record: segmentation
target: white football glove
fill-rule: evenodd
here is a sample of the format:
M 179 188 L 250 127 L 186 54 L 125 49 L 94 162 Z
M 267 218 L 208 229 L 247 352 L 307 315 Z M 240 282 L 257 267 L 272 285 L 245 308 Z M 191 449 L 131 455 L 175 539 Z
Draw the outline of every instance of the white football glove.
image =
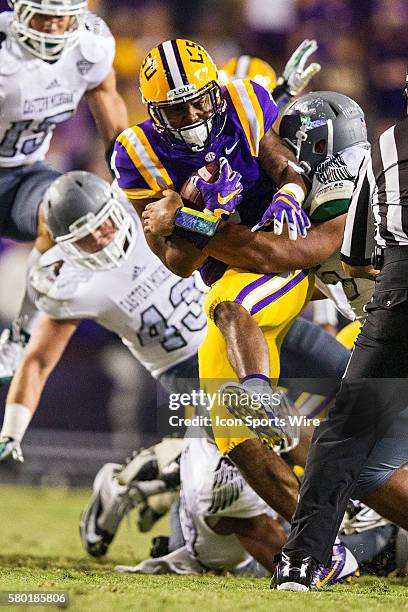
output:
M 309 58 L 318 48 L 317 41 L 305 39 L 298 47 L 291 56 L 286 65 L 282 74 L 278 80 L 278 85 L 284 85 L 291 96 L 297 96 L 304 90 L 310 81 L 321 69 L 321 65 L 315 62 L 311 63 L 306 69 L 305 65 Z
M 6 459 L 11 459 L 17 462 L 23 463 L 24 459 L 21 447 L 19 442 L 9 437 L 0 438 L 0 462 Z

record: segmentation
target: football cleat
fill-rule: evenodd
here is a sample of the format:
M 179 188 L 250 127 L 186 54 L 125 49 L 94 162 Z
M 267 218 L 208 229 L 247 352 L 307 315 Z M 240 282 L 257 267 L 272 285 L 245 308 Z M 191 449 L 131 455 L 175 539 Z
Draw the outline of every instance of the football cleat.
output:
M 396 541 L 399 533 L 405 533 L 376 512 L 358 500 L 350 500 L 347 507 L 339 532 L 339 536 L 345 539 L 346 545 L 348 544 L 348 536 L 351 536 L 351 544 L 355 546 L 355 535 L 371 531 L 377 543 L 376 553 L 368 559 L 360 561 L 361 568 L 364 573 L 374 574 L 378 576 L 386 576 L 395 570 L 397 566 L 396 552 L 397 548 Z
M 148 531 L 158 519 L 168 511 L 173 499 L 167 499 L 169 491 L 176 489 L 180 483 L 180 468 L 178 459 L 184 443 L 183 439 L 167 438 L 151 448 L 135 451 L 130 459 L 124 465 L 111 463 L 105 464 L 99 471 L 95 477 L 92 496 L 82 515 L 80 523 L 80 533 L 84 548 L 91 556 L 98 557 L 105 555 L 124 516 L 133 508 L 143 503 L 141 514 L 146 505 L 148 509 L 143 522 L 144 531 Z
M 381 516 L 376 512 L 358 500 L 350 500 L 347 507 L 340 529 L 340 534 L 351 535 L 363 532 L 390 524 L 389 521 Z
M 163 515 L 156 512 L 151 508 L 147 502 L 145 502 L 139 506 L 137 511 L 138 515 L 136 523 L 139 531 L 143 533 L 150 531 L 154 525 Z
M 30 335 L 22 329 L 19 319 L 12 322 L 11 327 L 3 330 L 0 337 L 0 385 L 4 385 L 10 382 L 18 366 L 22 359 L 30 337 Z
M 131 457 L 126 460 L 124 466 L 117 475 L 118 482 L 123 485 L 129 485 L 135 481 L 145 483 L 146 491 L 146 497 L 156 493 L 160 493 L 170 488 L 175 488 L 179 486 L 180 482 L 180 476 L 179 459 L 184 443 L 183 438 L 169 438 L 164 438 L 161 442 L 149 448 L 136 450 Z M 148 482 L 159 480 L 163 480 L 165 486 L 160 488 L 156 491 L 150 492 Z
M 164 556 L 169 553 L 169 546 L 170 538 L 167 536 L 157 536 L 152 539 L 152 545 L 150 550 L 150 554 L 151 558 L 159 558 Z
M 330 567 L 320 567 L 316 573 L 312 585 L 319 589 L 324 587 L 331 586 L 337 583 L 345 581 L 350 582 L 353 576 L 359 576 L 359 565 L 356 559 L 349 549 L 341 542 L 339 542 L 334 544 L 333 549 L 332 559 Z
M 143 533 L 150 531 L 158 520 L 167 514 L 173 502 L 177 495 L 177 492 L 166 492 L 154 496 L 138 506 L 137 512 L 138 514 L 136 522 L 138 530 Z
M 1 462 L 7 459 L 11 459 L 17 462 L 24 463 L 24 458 L 20 444 L 18 441 L 10 437 L 6 437 L 4 438 L 0 438 L 0 462 Z
M 247 389 L 241 383 L 226 383 L 220 387 L 220 395 L 222 396 L 223 404 L 234 417 L 241 420 L 243 424 L 253 431 L 259 438 L 264 439 L 269 443 L 278 444 L 287 439 L 284 430 L 279 424 L 279 417 L 275 413 L 271 404 L 259 400 L 253 401 Z
M 279 590 L 286 590 L 291 591 L 306 592 L 310 590 L 318 565 L 314 558 L 310 556 L 302 557 L 293 555 L 289 556 L 283 552 L 277 557 L 279 558 L 271 584 L 271 588 Z
M 127 512 L 141 501 L 141 497 L 127 486 L 122 486 L 117 482 L 116 475 L 121 468 L 121 464 L 107 463 L 98 472 L 93 483 L 93 493 L 90 500 L 81 517 L 80 524 L 80 533 L 82 542 L 86 552 L 95 557 L 99 557 L 105 555 L 116 533 L 120 523 Z

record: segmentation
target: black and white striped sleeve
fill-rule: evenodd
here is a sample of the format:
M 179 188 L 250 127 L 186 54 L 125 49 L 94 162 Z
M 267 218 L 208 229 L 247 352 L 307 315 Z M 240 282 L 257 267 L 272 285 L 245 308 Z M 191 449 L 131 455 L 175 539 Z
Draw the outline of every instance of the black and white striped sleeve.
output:
M 347 215 L 341 252 L 341 260 L 350 265 L 357 266 L 365 266 L 369 265 L 371 261 L 371 257 L 375 244 L 375 222 L 371 204 L 371 185 L 368 178 L 368 170 L 371 163 L 371 159 L 369 155 L 361 164 L 355 185 Z

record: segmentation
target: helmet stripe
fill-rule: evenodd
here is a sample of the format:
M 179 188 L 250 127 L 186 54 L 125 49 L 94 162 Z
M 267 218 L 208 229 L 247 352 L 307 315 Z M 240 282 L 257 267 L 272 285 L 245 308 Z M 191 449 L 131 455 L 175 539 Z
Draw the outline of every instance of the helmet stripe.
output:
M 175 88 L 175 84 L 173 80 L 172 74 L 171 74 L 167 59 L 163 46 L 163 44 L 159 44 L 158 48 L 162 62 L 164 71 L 170 90 L 174 89 Z
M 172 87 L 168 76 L 166 75 L 168 79 L 170 88 L 171 89 L 182 87 L 185 85 L 180 71 L 174 51 L 172 43 L 174 41 L 167 41 L 162 44 L 164 54 L 171 79 L 173 85 Z
M 171 43 L 173 48 L 174 54 L 181 77 L 184 85 L 188 85 L 189 83 L 182 61 L 179 48 L 176 40 L 172 40 Z
M 234 76 L 233 78 L 238 79 L 243 79 L 248 78 L 250 64 L 251 60 L 250 56 L 246 55 L 243 55 L 238 58 Z
M 333 122 L 330 118 L 327 121 L 327 133 L 328 131 L 327 138 L 327 155 L 332 157 L 333 153 L 333 140 L 334 136 L 333 131 Z

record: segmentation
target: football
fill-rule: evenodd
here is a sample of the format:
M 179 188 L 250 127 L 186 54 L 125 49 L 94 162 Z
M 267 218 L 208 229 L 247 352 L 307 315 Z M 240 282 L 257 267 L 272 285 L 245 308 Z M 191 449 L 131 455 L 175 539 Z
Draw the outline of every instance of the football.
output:
M 194 186 L 192 179 L 195 175 L 210 183 L 214 182 L 218 179 L 219 173 L 219 162 L 215 161 L 208 164 L 195 171 L 185 182 L 180 190 L 180 194 L 183 200 L 184 205 L 194 209 L 202 211 L 204 208 L 204 203 L 199 189 Z

